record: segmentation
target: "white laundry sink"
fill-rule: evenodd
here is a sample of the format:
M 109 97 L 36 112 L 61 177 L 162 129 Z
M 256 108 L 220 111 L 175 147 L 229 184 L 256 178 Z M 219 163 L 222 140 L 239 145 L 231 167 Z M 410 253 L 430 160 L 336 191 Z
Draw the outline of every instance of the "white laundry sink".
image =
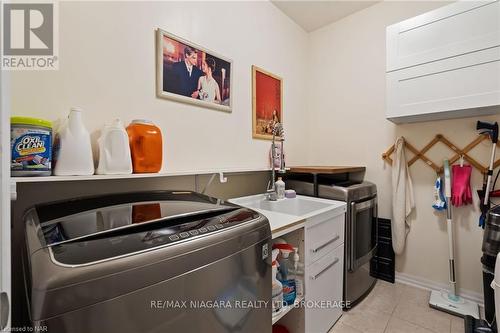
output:
M 295 198 L 287 198 L 275 201 L 269 201 L 264 193 L 257 195 L 231 199 L 230 202 L 239 205 L 252 209 L 262 210 L 296 216 L 301 216 L 308 215 L 313 212 L 318 213 L 326 209 L 331 209 L 332 205 L 336 205 L 334 201 L 303 196 L 298 196 Z
M 296 198 L 287 198 L 275 201 L 269 201 L 264 193 L 256 195 L 230 199 L 229 202 L 251 209 L 256 210 L 268 218 L 274 238 L 291 231 L 304 226 L 304 222 L 309 218 L 335 210 L 340 210 L 345 213 L 346 207 L 344 202 L 319 198 L 298 195 Z

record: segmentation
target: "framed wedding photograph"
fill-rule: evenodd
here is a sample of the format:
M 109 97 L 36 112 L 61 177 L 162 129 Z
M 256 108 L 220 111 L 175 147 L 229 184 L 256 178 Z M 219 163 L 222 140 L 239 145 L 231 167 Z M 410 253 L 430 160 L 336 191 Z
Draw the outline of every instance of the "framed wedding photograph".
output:
M 272 130 L 276 122 L 283 123 L 283 88 L 282 79 L 278 76 L 264 70 L 256 66 L 252 66 L 252 81 L 253 127 L 252 137 L 259 139 L 272 140 Z
M 157 28 L 157 43 L 156 47 L 157 55 L 156 64 L 157 68 L 156 83 L 158 97 L 196 105 L 228 112 L 232 112 L 232 61 L 215 53 L 163 30 Z

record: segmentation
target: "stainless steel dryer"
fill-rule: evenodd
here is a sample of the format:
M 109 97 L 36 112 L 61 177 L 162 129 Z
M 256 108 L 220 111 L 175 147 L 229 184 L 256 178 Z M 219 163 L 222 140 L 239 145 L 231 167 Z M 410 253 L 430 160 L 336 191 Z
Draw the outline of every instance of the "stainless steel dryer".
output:
M 354 305 L 370 292 L 376 281 L 376 279 L 370 275 L 370 260 L 374 257 L 377 250 L 377 221 L 378 215 L 377 192 L 376 185 L 366 181 L 359 183 L 354 182 L 342 184 L 318 185 L 318 193 L 319 197 L 343 201 L 347 202 L 345 242 L 345 267 L 344 290 L 344 300 Z
M 377 221 L 378 217 L 377 202 L 377 189 L 375 184 L 366 181 L 360 182 L 325 177 L 319 178 L 318 188 L 314 189 L 314 183 L 306 177 L 299 175 L 286 181 L 287 187 L 295 190 L 298 194 L 314 196 L 316 192 L 318 197 L 328 199 L 343 201 L 347 203 L 345 234 L 344 287 L 343 294 L 345 302 L 354 305 L 370 292 L 376 281 L 370 274 L 370 260 L 375 254 L 377 250 Z
M 271 265 L 269 253 L 271 234 L 268 220 L 257 212 L 192 192 L 156 191 L 91 197 L 34 206 L 25 216 L 26 226 L 27 252 L 24 263 L 27 295 L 33 325 L 52 333 L 120 332 L 124 333 L 191 332 L 271 332 Z

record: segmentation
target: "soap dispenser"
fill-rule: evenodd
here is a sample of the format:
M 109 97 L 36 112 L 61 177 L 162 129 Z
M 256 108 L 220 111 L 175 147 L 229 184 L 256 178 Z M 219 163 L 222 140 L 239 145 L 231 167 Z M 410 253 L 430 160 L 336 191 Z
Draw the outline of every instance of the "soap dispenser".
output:
M 278 179 L 275 184 L 276 191 L 278 200 L 286 198 L 285 197 L 285 184 L 281 177 L 278 177 Z

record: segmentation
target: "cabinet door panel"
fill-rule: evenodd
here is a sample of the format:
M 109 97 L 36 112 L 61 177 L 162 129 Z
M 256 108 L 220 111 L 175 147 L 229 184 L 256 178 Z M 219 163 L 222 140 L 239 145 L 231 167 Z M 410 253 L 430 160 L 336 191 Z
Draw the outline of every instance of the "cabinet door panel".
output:
M 454 111 L 454 115 L 469 116 L 492 113 L 496 110 L 482 110 L 486 113 L 477 113 L 470 110 L 459 114 L 454 110 L 465 110 L 479 108 L 483 108 L 500 104 L 500 47 L 495 47 L 487 50 L 414 67 L 387 73 L 387 118 L 391 119 L 399 117 L 414 116 L 423 120 L 438 119 L 447 119 L 446 111 Z M 440 114 L 440 116 L 426 119 L 426 116 Z
M 500 2 L 496 1 L 489 2 L 461 1 L 435 10 L 388 27 L 387 32 L 387 72 L 440 60 L 451 57 L 475 52 L 500 45 Z

